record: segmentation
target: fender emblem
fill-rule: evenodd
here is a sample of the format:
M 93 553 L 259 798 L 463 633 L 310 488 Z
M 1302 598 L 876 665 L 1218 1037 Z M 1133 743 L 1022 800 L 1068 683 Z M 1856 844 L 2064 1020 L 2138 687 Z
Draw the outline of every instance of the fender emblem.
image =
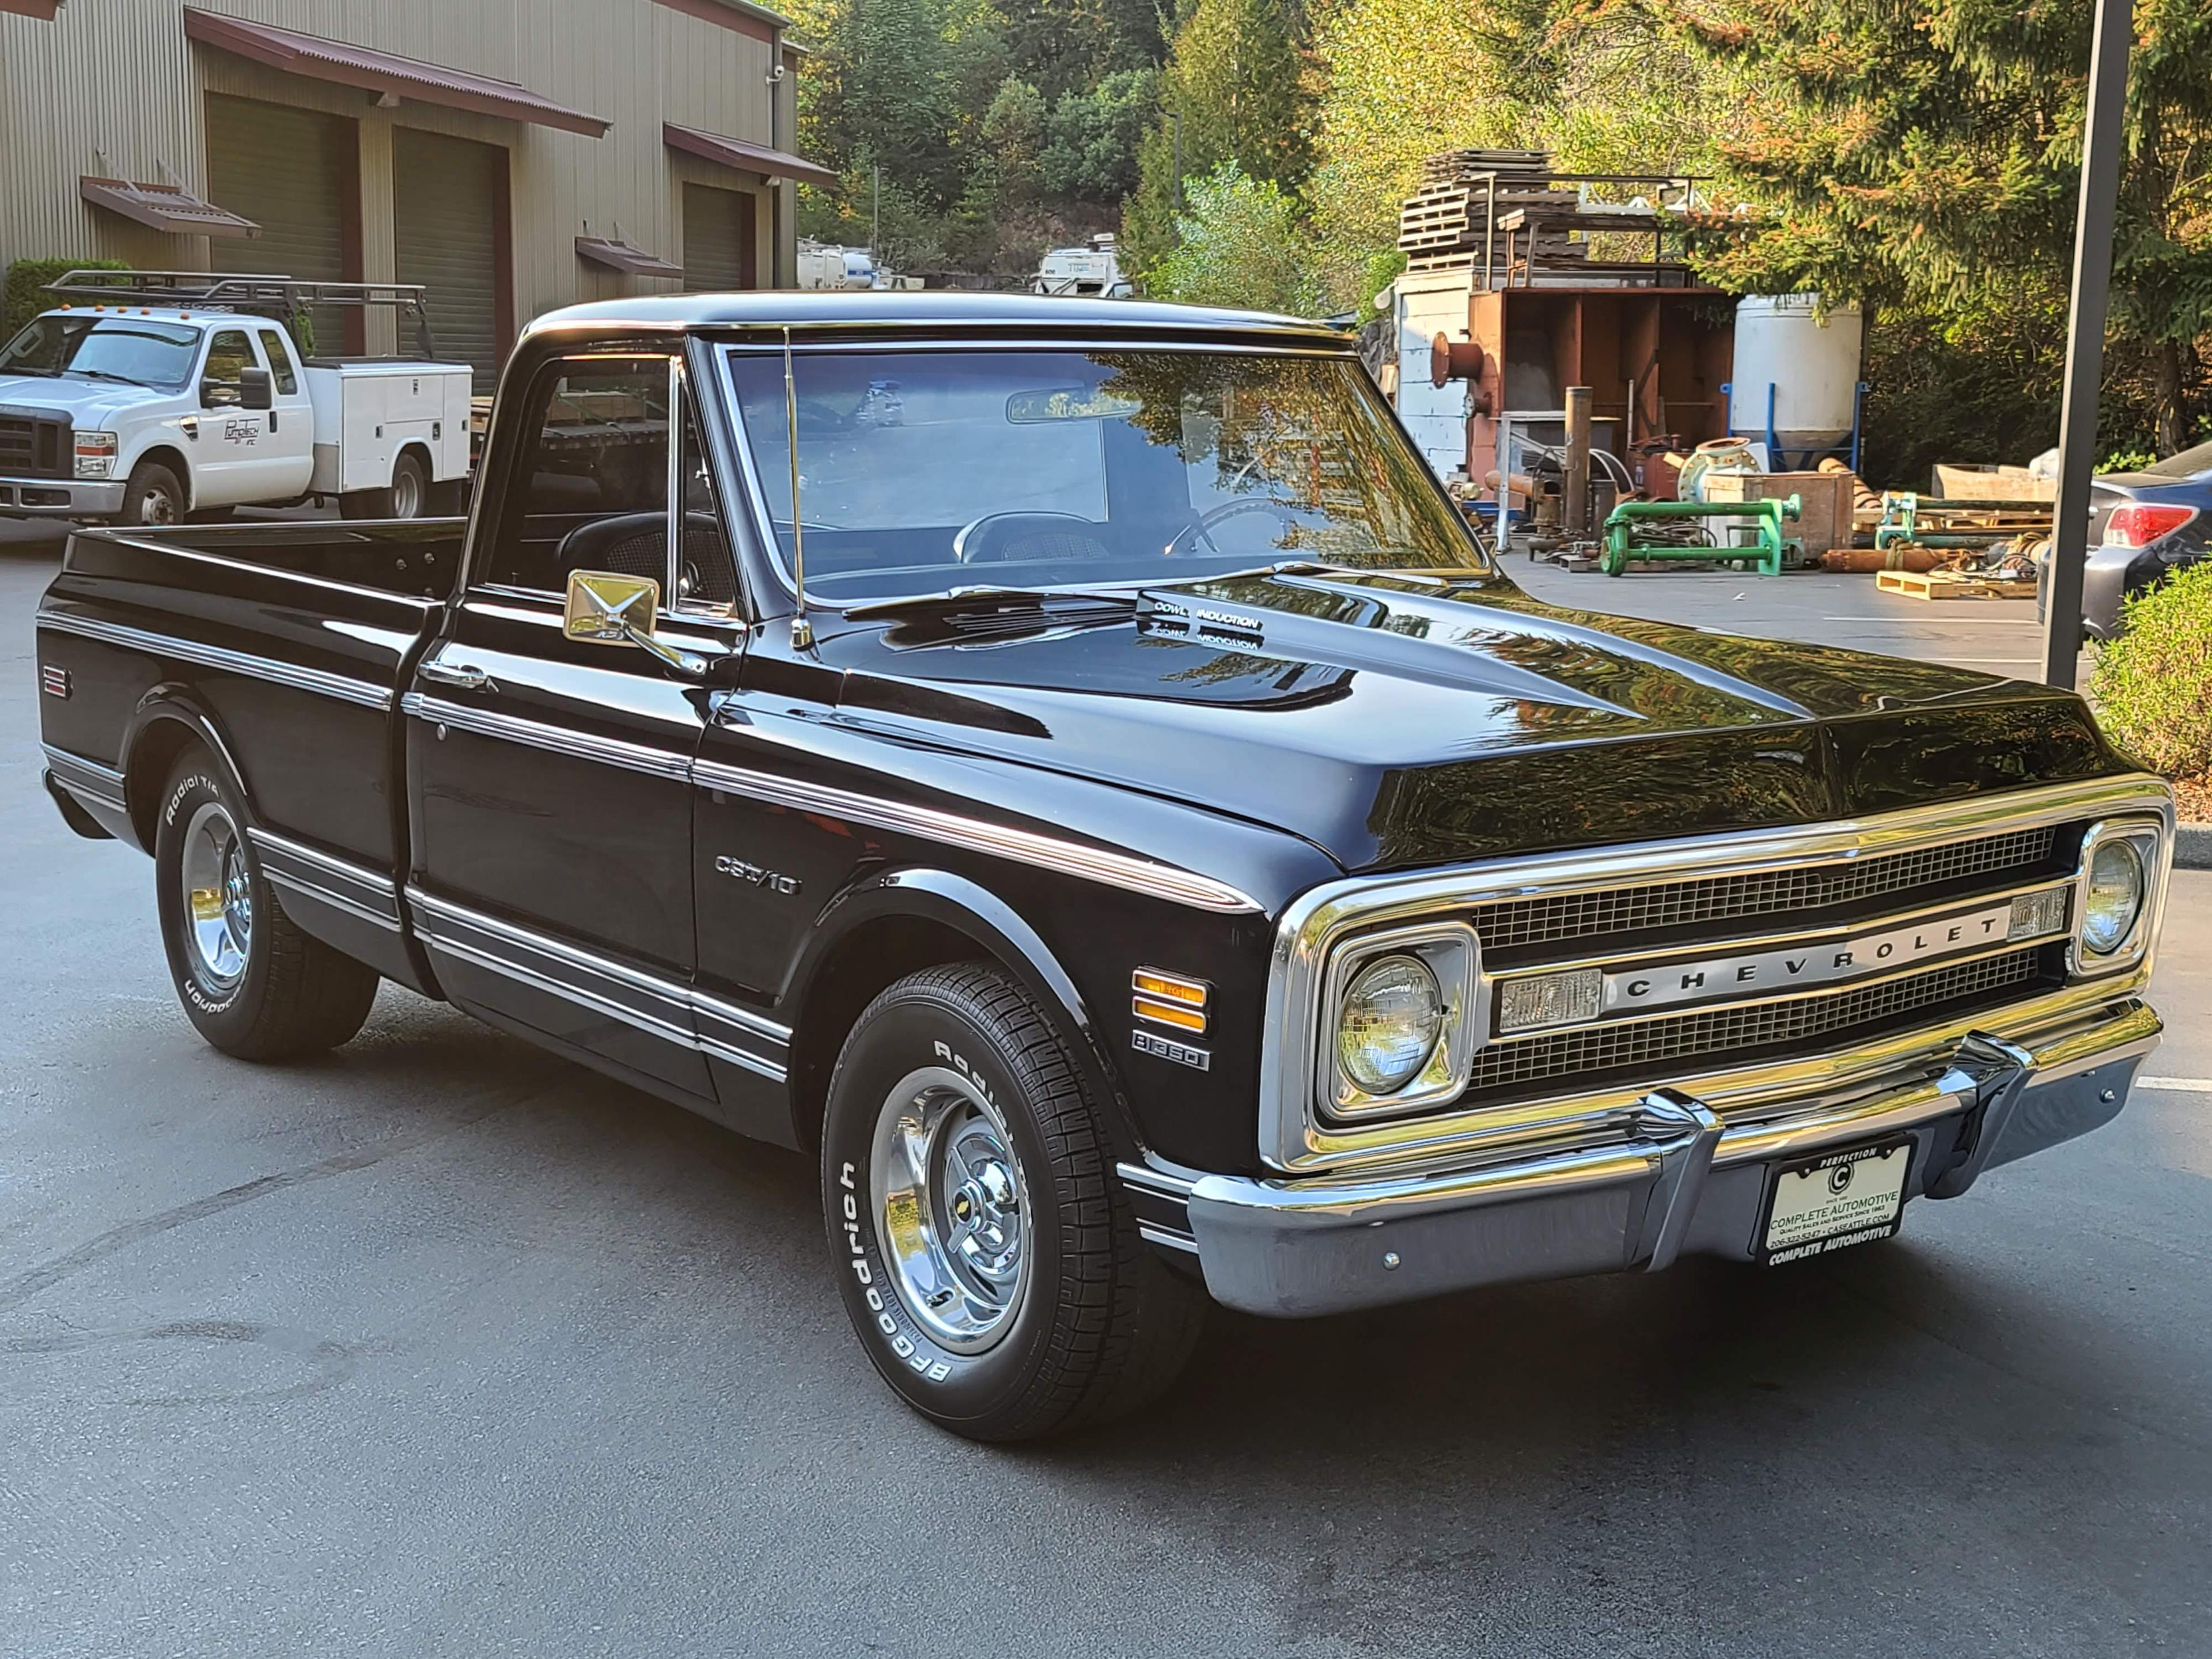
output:
M 1174 1041 L 1141 1029 L 1132 1030 L 1133 1048 L 1137 1051 L 1200 1071 L 1210 1071 L 1210 1054 L 1208 1050 Z
M 730 855 L 717 855 L 713 863 L 717 872 L 785 896 L 795 896 L 801 890 L 802 884 L 799 879 L 778 873 Z

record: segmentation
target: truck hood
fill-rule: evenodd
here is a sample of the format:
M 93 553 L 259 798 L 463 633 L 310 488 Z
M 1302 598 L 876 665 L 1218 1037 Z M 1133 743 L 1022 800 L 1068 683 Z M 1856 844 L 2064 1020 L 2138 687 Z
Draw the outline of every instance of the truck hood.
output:
M 77 429 L 100 430 L 125 412 L 146 404 L 165 401 L 177 395 L 149 388 L 117 385 L 106 382 L 41 376 L 0 375 L 0 407 L 27 413 L 66 416 Z
M 1819 821 L 2124 769 L 2074 696 L 1948 666 L 1560 609 L 1533 600 L 1501 577 L 1440 581 L 1379 574 L 1257 576 L 1152 590 L 1137 617 L 1078 611 L 966 625 L 942 616 L 842 632 L 821 643 L 823 663 L 844 671 L 839 718 L 909 740 L 930 741 L 1111 782 L 1286 830 L 1321 847 L 1349 871 L 1366 871 L 1695 833 Z

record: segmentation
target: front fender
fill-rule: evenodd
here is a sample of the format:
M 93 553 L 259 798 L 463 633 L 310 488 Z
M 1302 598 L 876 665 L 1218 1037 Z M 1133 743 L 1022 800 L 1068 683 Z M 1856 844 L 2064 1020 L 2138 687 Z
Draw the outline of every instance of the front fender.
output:
M 798 1012 L 793 1023 L 805 1046 L 806 1013 L 827 970 L 850 941 L 873 923 L 917 919 L 940 925 L 970 939 L 1000 963 L 1078 1042 L 1077 1057 L 1086 1071 L 1097 1097 L 1109 1104 L 1117 1157 L 1132 1157 L 1141 1148 L 1117 1070 L 1108 1058 L 1105 1034 L 1088 999 L 1036 928 L 1008 901 L 973 878 L 932 866 L 871 871 L 826 904 L 805 940 L 787 984 L 782 1006 Z

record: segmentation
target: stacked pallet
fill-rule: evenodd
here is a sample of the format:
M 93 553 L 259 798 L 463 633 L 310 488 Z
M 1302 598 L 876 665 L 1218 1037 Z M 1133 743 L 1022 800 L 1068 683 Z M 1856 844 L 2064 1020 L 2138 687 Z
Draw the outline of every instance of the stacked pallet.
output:
M 1533 252 L 1539 265 L 1552 266 L 1582 258 L 1585 245 L 1570 239 L 1566 228 L 1580 204 L 1577 191 L 1551 187 L 1552 157 L 1542 150 L 1470 149 L 1443 151 L 1424 161 L 1419 189 L 1401 204 L 1398 246 L 1408 255 L 1408 270 L 1417 271 L 1462 269 L 1480 264 L 1487 252 L 1503 263 L 1506 238 L 1502 229 L 1494 233 L 1491 216 L 1523 212 L 1528 226 L 1516 237 L 1516 256 L 1525 258 Z

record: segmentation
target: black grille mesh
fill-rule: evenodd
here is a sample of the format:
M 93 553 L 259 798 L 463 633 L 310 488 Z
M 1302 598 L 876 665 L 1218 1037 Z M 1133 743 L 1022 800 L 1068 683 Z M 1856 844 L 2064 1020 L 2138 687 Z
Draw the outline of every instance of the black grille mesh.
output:
M 1478 907 L 1471 918 L 1487 950 L 1508 949 L 1621 932 L 1642 932 L 1717 921 L 1833 908 L 1881 895 L 2044 863 L 2051 857 L 2057 829 L 2047 826 L 1837 865 L 1723 877 L 1501 902 Z
M 1736 1053 L 1813 1040 L 1909 1013 L 2007 991 L 2037 976 L 2039 947 L 2030 948 L 1831 994 L 1754 1006 L 1713 1008 L 1673 1017 L 1584 1029 L 1550 1036 L 1493 1042 L 1475 1054 L 1468 1097 L 1517 1091 L 1566 1075 L 1602 1073 L 1721 1052 Z

